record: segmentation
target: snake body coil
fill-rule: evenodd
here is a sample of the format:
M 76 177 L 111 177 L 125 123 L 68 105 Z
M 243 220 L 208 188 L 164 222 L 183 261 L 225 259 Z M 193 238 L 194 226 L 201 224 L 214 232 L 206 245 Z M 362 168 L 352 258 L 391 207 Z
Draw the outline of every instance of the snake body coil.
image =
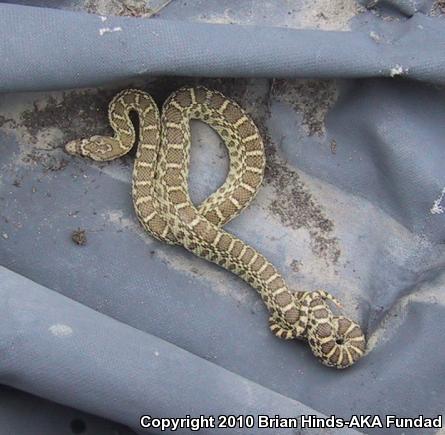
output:
M 365 338 L 358 324 L 343 316 L 334 316 L 328 304 L 329 300 L 338 305 L 336 299 L 324 290 L 291 292 L 274 266 L 261 254 L 241 240 L 223 230 L 222 226 L 239 214 L 253 199 L 262 181 L 265 162 L 263 142 L 255 124 L 240 106 L 218 92 L 201 87 L 180 89 L 172 94 L 164 104 L 161 117 L 151 96 L 139 90 L 125 90 L 114 97 L 109 107 L 109 119 L 115 137 L 96 136 L 67 143 L 66 148 L 69 153 L 85 156 L 100 161 L 112 160 L 126 154 L 136 142 L 136 134 L 128 113 L 135 110 L 139 117 L 139 141 L 133 173 L 133 199 L 137 215 L 142 225 L 152 236 L 167 243 L 180 245 L 196 255 L 217 264 L 239 276 L 258 291 L 270 313 L 269 326 L 273 333 L 283 339 L 303 338 L 307 340 L 313 352 L 323 364 L 342 369 L 353 364 L 365 353 Z M 191 139 L 190 119 L 198 119 L 210 125 L 222 138 L 228 150 L 230 161 L 229 172 L 223 185 L 199 206 L 193 205 L 188 192 L 188 176 Z

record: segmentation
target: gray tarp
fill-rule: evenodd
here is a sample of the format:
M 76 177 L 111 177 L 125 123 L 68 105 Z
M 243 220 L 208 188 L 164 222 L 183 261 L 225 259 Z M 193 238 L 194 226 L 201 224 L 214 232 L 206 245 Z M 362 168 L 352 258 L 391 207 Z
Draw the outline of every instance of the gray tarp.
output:
M 445 402 L 444 334 L 445 236 L 445 90 L 445 34 L 440 2 L 382 2 L 382 7 L 366 11 L 352 0 L 318 1 L 216 1 L 171 2 L 152 18 L 103 16 L 104 1 L 16 2 L 61 8 L 52 9 L 0 3 L 0 121 L 0 258 L 1 326 L 0 331 L 1 433 L 45 434 L 82 433 L 125 434 L 137 431 L 140 414 L 167 416 L 238 414 L 320 415 L 391 414 L 408 417 L 442 415 Z M 151 92 L 160 105 L 169 92 L 183 84 L 204 83 L 234 97 L 256 120 L 266 140 L 268 159 L 265 183 L 254 203 L 227 227 L 269 257 L 293 286 L 328 289 L 343 302 L 347 314 L 361 322 L 369 340 L 368 354 L 359 364 L 342 372 L 318 364 L 305 344 L 278 341 L 267 329 L 267 312 L 255 292 L 234 276 L 181 250 L 152 240 L 139 226 L 130 199 L 131 157 L 103 165 L 65 155 L 62 144 L 71 139 L 106 132 L 106 104 L 116 91 L 131 85 Z M 227 164 L 223 147 L 210 129 L 199 123 L 193 124 L 191 192 L 199 203 L 223 181 Z M 80 247 L 70 237 L 75 229 L 86 230 L 87 243 Z M 287 433 L 291 430 L 243 430 L 238 433 Z M 399 434 L 403 429 L 389 428 L 374 431 Z M 82 9 L 97 11 L 100 15 L 80 13 Z

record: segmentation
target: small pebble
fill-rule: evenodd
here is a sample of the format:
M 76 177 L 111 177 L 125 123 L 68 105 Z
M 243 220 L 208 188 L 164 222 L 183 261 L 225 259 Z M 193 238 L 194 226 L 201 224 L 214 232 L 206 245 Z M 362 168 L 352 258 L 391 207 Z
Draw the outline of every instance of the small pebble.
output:
M 87 242 L 86 231 L 81 229 L 80 229 L 73 231 L 73 232 L 71 236 L 72 241 L 78 245 L 81 246 L 85 245 Z

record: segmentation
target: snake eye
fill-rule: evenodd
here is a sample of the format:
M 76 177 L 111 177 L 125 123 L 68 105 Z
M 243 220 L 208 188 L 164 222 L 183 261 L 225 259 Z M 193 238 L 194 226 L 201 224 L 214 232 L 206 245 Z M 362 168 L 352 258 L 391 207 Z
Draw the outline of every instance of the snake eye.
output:
M 65 147 L 66 151 L 70 154 L 75 155 L 79 155 L 93 159 L 99 161 L 105 161 L 114 158 L 113 153 L 113 149 L 112 144 L 103 137 L 99 136 L 93 136 L 92 138 L 74 141 L 69 142 Z
M 112 146 L 100 137 L 92 137 L 91 139 L 82 143 L 81 147 L 84 154 L 94 157 L 99 157 L 104 156 L 112 150 Z

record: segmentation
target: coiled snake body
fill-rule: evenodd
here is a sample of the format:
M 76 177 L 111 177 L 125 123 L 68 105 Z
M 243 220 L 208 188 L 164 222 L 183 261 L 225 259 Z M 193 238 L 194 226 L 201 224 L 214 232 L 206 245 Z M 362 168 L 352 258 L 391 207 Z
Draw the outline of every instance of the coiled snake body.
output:
M 109 119 L 115 137 L 96 136 L 67 143 L 66 150 L 72 154 L 85 156 L 100 161 L 112 160 L 126 154 L 134 145 L 136 134 L 128 113 L 135 110 L 139 117 L 139 142 L 133 172 L 133 199 L 137 215 L 142 225 L 152 236 L 167 243 L 180 245 L 200 257 L 217 264 L 239 276 L 258 291 L 270 313 L 269 326 L 273 333 L 283 339 L 303 338 L 307 340 L 313 352 L 323 364 L 342 369 L 353 364 L 365 353 L 365 338 L 358 324 L 344 316 L 334 316 L 328 304 L 329 300 L 339 305 L 333 296 L 322 290 L 311 292 L 303 291 L 291 292 L 274 266 L 261 254 L 241 240 L 223 230 L 222 226 L 239 214 L 253 199 L 262 181 L 265 162 L 263 143 L 257 127 L 240 106 L 218 92 L 201 87 L 180 89 L 172 94 L 164 104 L 161 116 L 151 96 L 139 90 L 125 90 L 114 97 L 109 107 Z M 200 205 L 195 207 L 190 198 L 188 188 L 189 161 L 191 140 L 190 119 L 203 120 L 219 133 L 228 149 L 230 164 L 228 175 L 223 185 Z

